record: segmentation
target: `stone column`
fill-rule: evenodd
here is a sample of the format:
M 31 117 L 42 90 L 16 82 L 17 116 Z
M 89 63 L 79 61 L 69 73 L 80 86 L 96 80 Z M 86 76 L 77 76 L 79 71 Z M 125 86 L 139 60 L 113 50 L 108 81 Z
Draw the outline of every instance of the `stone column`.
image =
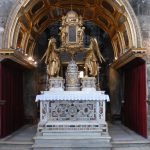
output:
M 111 114 L 111 118 L 113 121 L 116 117 L 116 120 L 119 116 L 120 118 L 121 108 L 121 92 L 122 94 L 121 89 L 121 78 L 119 72 L 111 67 L 109 69 L 109 83 L 108 81 L 109 88 L 110 104 Z

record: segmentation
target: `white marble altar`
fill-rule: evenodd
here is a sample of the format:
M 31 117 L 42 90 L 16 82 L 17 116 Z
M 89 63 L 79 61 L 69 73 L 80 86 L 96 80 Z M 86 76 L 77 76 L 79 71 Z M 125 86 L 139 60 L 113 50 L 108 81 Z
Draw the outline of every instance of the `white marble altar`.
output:
M 36 102 L 40 102 L 40 120 L 38 126 L 37 134 L 35 138 L 35 143 L 33 146 L 33 150 L 48 150 L 46 149 L 55 150 L 59 149 L 64 150 L 77 149 L 77 150 L 81 149 L 96 150 L 110 150 L 111 147 L 110 140 L 111 139 L 108 133 L 108 129 L 105 115 L 106 107 L 106 101 L 109 101 L 109 96 L 103 91 L 96 91 L 96 86 L 88 86 L 94 84 L 88 84 L 87 88 L 85 83 L 82 87 L 81 91 L 64 91 L 62 84 L 58 84 L 58 82 L 54 82 L 55 77 L 52 80 L 53 85 L 49 91 L 44 91 L 39 95 L 36 96 Z M 56 145 L 57 148 L 50 148 L 52 141 L 57 144 Z M 86 77 L 86 82 L 90 83 L 94 81 L 92 77 L 88 82 Z
M 91 90 L 92 94 L 89 91 L 46 91 L 42 94 L 41 95 L 37 95 L 36 100 L 36 101 L 40 101 L 40 121 L 38 125 L 38 131 L 42 133 L 42 130 L 47 129 L 53 132 L 57 129 L 58 130 L 70 130 L 85 130 L 95 130 L 100 131 L 100 134 L 104 134 L 108 132 L 107 129 L 107 125 L 105 115 L 105 105 L 106 101 L 109 101 L 109 97 L 101 91 L 95 91 Z

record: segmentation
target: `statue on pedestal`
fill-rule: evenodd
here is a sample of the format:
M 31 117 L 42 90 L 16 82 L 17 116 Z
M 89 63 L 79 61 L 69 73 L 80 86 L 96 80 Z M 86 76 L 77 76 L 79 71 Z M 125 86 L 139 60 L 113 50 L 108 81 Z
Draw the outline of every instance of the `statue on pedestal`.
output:
M 85 62 L 85 75 L 87 76 L 89 75 L 93 77 L 97 76 L 97 75 L 99 71 L 99 65 L 98 60 L 101 64 L 104 60 L 105 62 L 105 60 L 102 55 L 99 48 L 96 38 L 91 38 L 91 42 L 88 50 L 86 55 Z M 88 72 L 89 70 L 89 74 Z
M 56 51 L 56 40 L 53 38 L 52 37 L 49 41 L 47 50 L 46 51 L 42 58 L 42 61 L 45 57 L 45 63 L 47 66 L 47 72 L 49 76 L 49 77 L 57 75 L 58 76 L 59 76 L 60 66 L 60 60 L 59 56 Z

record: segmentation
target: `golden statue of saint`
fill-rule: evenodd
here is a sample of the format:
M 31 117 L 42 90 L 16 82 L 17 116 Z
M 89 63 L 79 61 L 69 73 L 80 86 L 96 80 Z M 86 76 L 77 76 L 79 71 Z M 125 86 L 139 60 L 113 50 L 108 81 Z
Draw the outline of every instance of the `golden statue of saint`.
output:
M 103 60 L 104 62 L 105 60 L 102 55 L 99 48 L 96 38 L 91 38 L 91 41 L 90 46 L 87 52 L 85 60 L 85 75 L 87 76 L 89 75 L 94 77 L 98 75 L 99 69 L 99 65 L 98 60 L 101 64 Z
M 85 63 L 85 75 L 88 76 L 88 69 L 89 71 L 89 75 L 92 76 L 96 76 L 98 72 L 97 59 L 97 58 L 92 50 L 88 51 L 88 52 L 86 56 Z
M 46 51 L 42 58 L 42 61 L 45 57 L 45 63 L 47 66 L 47 72 L 49 76 L 49 77 L 57 75 L 58 76 L 59 76 L 60 66 L 60 60 L 59 56 L 56 51 L 56 40 L 53 38 L 52 37 L 49 41 L 47 50 Z

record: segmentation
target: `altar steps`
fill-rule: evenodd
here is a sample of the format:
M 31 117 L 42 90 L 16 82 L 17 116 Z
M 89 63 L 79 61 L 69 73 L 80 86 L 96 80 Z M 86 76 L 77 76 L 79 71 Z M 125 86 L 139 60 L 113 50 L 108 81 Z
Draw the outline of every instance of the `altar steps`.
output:
M 108 150 L 106 149 L 115 150 L 150 150 L 150 141 L 145 139 L 146 140 L 140 141 L 118 141 L 120 140 L 115 141 L 111 141 L 109 145 L 104 142 L 100 141 L 97 139 L 91 139 L 91 137 L 87 137 L 83 142 L 83 140 L 82 138 L 77 140 L 74 138 L 75 139 L 58 140 L 57 142 L 54 140 L 55 138 L 53 140 L 49 140 L 52 141 L 48 144 L 44 143 L 41 145 L 42 144 L 37 145 L 39 144 L 32 146 L 37 150 L 57 150 L 61 148 L 61 150 L 67 150 L 65 149 L 74 150 L 90 150 L 88 149 L 95 150 Z M 101 147 L 98 146 L 101 145 Z M 47 148 L 47 149 L 45 148 L 46 146 Z
M 72 136 L 74 136 L 74 138 L 77 137 L 87 137 L 85 136 L 90 137 L 97 138 L 103 135 L 104 136 L 108 134 L 105 132 L 103 132 L 99 130 L 95 131 L 96 130 L 91 131 L 93 130 L 89 131 L 85 130 L 78 130 L 80 131 L 74 130 L 76 131 L 71 130 L 67 131 L 69 130 L 61 130 L 57 131 L 59 130 L 54 131 L 56 130 L 51 131 L 47 130 L 43 130 L 40 134 L 40 135 L 45 136 L 57 136 L 59 138 L 60 136 L 65 138 L 67 135 L 67 137 Z
M 144 141 L 120 141 L 122 142 L 118 141 L 114 141 L 110 142 L 112 143 L 112 150 L 150 150 L 150 141 L 149 141 L 145 139 Z M 0 150 L 32 150 L 32 146 L 33 142 L 19 142 L 9 141 L 9 142 L 7 141 L 3 142 L 5 141 L 0 141 Z
M 84 136 L 39 136 L 35 138 L 35 142 L 33 146 L 33 149 L 36 150 L 57 150 L 61 148 L 61 150 L 95 150 L 110 150 L 112 146 L 111 147 L 110 138 L 106 137 L 104 138 L 92 137 L 92 134 L 90 137 Z

